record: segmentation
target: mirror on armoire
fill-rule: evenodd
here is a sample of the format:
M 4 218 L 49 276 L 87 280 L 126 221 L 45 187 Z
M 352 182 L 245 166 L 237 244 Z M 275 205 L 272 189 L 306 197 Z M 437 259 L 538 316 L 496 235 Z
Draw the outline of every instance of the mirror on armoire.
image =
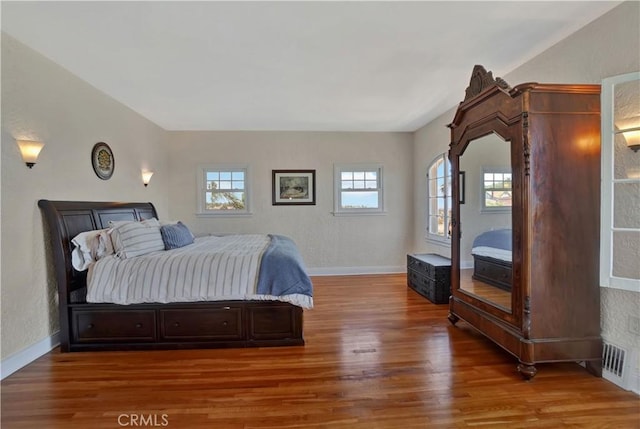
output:
M 460 290 L 507 312 L 511 312 L 512 268 L 512 208 L 513 188 L 510 144 L 494 132 L 469 142 L 459 159 L 460 179 L 459 177 L 460 191 L 459 219 L 460 225 Z

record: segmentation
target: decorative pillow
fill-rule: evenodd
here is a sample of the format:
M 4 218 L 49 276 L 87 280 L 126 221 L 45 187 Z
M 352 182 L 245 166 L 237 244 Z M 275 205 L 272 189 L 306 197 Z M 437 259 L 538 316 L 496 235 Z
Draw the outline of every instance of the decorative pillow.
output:
M 166 221 L 164 221 L 160 220 L 159 222 L 161 226 L 161 227 L 167 225 L 175 225 L 180 222 L 181 224 L 181 221 L 172 220 Z M 195 239 L 195 235 L 190 231 L 191 236 Z M 187 226 L 183 224 L 185 227 Z
M 186 246 L 193 243 L 194 239 L 193 235 L 186 225 L 179 221 L 175 224 L 163 225 L 160 229 L 165 248 L 165 250 L 169 250 Z
M 114 249 L 117 257 L 121 259 L 129 258 L 146 254 L 157 251 L 164 250 L 164 244 L 160 230 L 160 225 L 157 219 L 153 218 L 139 222 L 114 222 L 113 227 L 110 231 Z
M 75 246 L 72 252 L 72 264 L 75 269 L 79 271 L 85 271 L 91 264 L 104 257 L 114 253 L 112 242 L 107 229 L 102 229 L 83 232 L 75 236 L 71 241 Z

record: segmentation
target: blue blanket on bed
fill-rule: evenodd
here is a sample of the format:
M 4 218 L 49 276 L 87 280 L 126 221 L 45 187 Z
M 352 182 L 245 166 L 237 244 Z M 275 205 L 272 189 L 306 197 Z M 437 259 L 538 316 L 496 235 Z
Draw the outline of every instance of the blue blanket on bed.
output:
M 488 247 L 512 251 L 512 229 L 499 229 L 497 230 L 487 231 L 481 234 L 476 237 L 473 243 L 473 247 L 477 247 L 481 246 Z
M 257 287 L 257 293 L 278 296 L 294 294 L 301 294 L 313 297 L 313 292 L 312 283 L 306 272 L 302 258 L 295 244 L 290 238 L 279 235 L 270 235 L 271 241 L 262 257 Z

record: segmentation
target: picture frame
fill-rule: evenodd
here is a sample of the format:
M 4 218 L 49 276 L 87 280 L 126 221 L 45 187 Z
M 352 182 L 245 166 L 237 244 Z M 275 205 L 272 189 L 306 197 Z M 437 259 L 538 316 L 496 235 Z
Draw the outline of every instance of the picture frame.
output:
M 315 177 L 316 170 L 272 170 L 272 205 L 316 205 Z
M 459 171 L 459 203 L 461 204 L 465 204 L 465 190 L 466 186 L 465 181 L 466 181 L 465 176 L 465 171 Z
M 91 154 L 91 160 L 93 169 L 96 175 L 102 180 L 109 180 L 113 174 L 115 166 L 115 161 L 113 153 L 108 144 L 104 142 L 98 142 L 93 147 Z

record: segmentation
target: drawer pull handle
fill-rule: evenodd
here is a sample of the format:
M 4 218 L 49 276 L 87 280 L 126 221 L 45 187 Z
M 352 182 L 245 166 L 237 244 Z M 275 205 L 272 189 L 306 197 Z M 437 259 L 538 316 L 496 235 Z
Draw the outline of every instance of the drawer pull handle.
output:
M 138 323 L 134 326 L 137 328 L 142 328 L 143 324 L 142 323 Z
M 225 310 L 230 310 L 230 307 L 226 306 L 222 308 Z
M 228 326 L 228 321 L 223 321 L 222 324 L 224 326 Z
M 94 324 L 91 323 L 87 325 L 87 329 L 92 329 L 94 328 Z
M 175 327 L 180 327 L 180 323 L 178 322 L 176 322 L 172 325 Z

